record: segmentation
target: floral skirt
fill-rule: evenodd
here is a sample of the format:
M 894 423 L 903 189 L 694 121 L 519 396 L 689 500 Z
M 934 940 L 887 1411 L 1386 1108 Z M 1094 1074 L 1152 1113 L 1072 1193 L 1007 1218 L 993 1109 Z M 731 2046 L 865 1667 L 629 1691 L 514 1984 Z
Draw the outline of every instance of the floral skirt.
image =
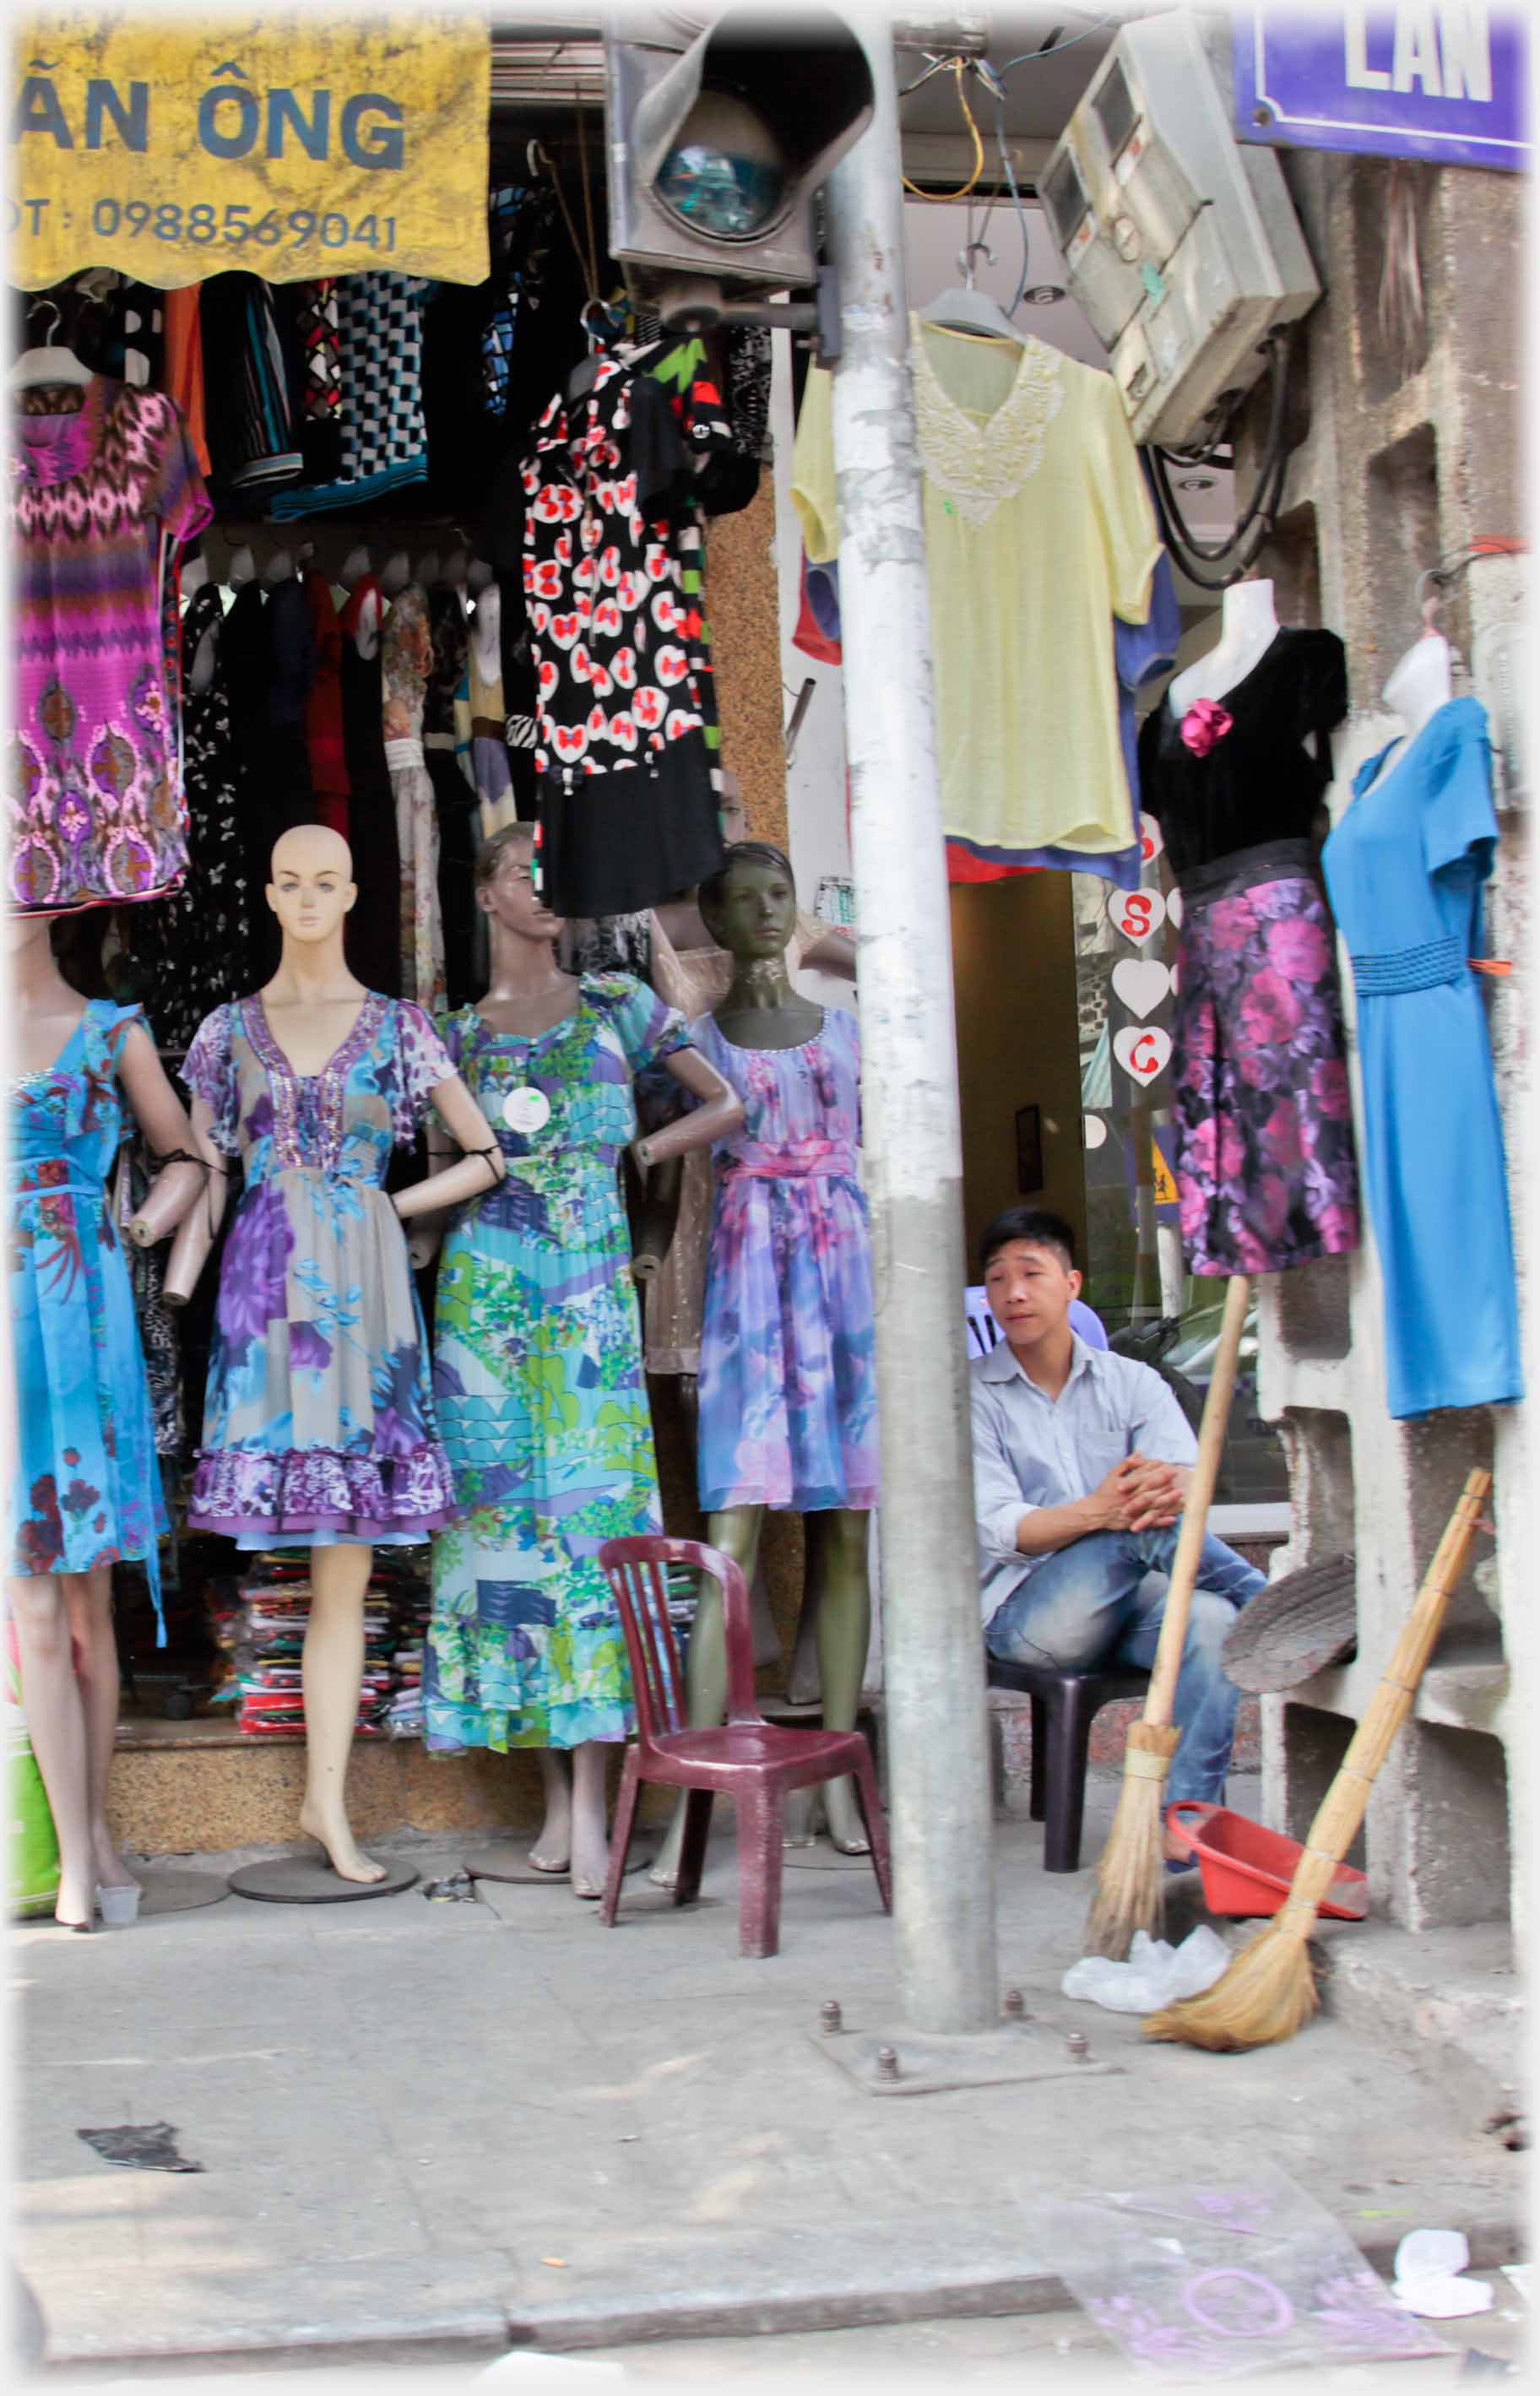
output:
M 1247 883 L 1247 859 L 1266 870 L 1267 850 L 1244 852 L 1182 879 L 1185 903 L 1174 1028 L 1176 1155 L 1181 1231 L 1189 1271 L 1202 1276 L 1274 1271 L 1357 1247 L 1360 1236 L 1358 1186 L 1340 993 L 1332 925 L 1319 882 L 1302 860 L 1306 844 L 1273 844 L 1277 863 L 1302 851 L 1299 869 Z

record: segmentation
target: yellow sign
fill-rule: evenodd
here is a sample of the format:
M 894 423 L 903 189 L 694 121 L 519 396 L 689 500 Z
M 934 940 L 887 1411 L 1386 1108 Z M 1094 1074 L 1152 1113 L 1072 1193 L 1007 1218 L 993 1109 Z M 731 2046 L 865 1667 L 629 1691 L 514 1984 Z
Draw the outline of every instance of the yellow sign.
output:
M 398 7 L 352 15 L 306 9 L 201 21 L 102 9 L 88 17 L 52 11 L 12 21 L 9 192 L 10 281 L 27 289 L 44 288 L 87 266 L 111 266 L 153 287 L 173 288 L 238 267 L 276 284 L 384 268 L 472 285 L 487 276 L 490 33 L 481 12 Z
M 1175 1178 L 1157 1143 L 1152 1142 L 1152 1184 L 1153 1199 L 1156 1205 L 1174 1205 L 1179 1203 L 1179 1191 Z

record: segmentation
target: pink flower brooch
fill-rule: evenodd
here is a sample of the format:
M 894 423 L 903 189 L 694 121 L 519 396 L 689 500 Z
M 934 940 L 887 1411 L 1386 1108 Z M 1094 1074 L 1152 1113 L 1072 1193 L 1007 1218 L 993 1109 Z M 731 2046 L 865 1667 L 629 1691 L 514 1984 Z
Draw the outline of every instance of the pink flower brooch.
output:
M 1180 725 L 1180 737 L 1191 753 L 1201 759 L 1232 729 L 1232 717 L 1219 702 L 1205 699 L 1195 702 L 1182 718 Z

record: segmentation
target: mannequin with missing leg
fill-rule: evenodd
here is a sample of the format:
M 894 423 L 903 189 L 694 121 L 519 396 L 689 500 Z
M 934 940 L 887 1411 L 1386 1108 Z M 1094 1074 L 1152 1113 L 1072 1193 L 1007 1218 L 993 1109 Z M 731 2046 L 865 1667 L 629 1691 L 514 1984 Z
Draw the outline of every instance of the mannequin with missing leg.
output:
M 266 899 L 283 932 L 282 962 L 265 989 L 205 1018 L 184 1062 L 197 1146 L 219 1174 L 238 1155 L 246 1182 L 223 1256 L 203 1434 L 189 1506 L 189 1527 L 225 1535 L 248 1551 L 292 1545 L 311 1550 L 312 1608 L 302 1659 L 308 1766 L 300 1823 L 342 1879 L 366 1884 L 385 1875 L 358 1847 L 348 1823 L 344 1790 L 364 1666 L 364 1604 L 375 1546 L 418 1544 L 453 1513 L 452 1480 L 433 1418 L 425 1335 L 401 1225 L 431 1205 L 469 1198 L 502 1177 L 495 1137 L 420 1009 L 365 990 L 345 965 L 342 928 L 356 896 L 348 845 L 335 831 L 306 825 L 276 843 Z M 431 1104 L 466 1153 L 444 1178 L 387 1195 L 382 1186 L 393 1146 L 411 1146 Z M 167 1302 L 185 1302 L 208 1255 L 223 1203 L 184 1223 L 166 1278 Z
M 878 1494 L 873 1291 L 866 1209 L 858 1180 L 859 1043 L 854 1016 L 801 998 L 787 974 L 786 952 L 796 926 L 796 890 L 788 859 L 770 845 L 749 840 L 729 850 L 723 870 L 700 888 L 700 911 L 715 939 L 734 957 L 733 983 L 721 1005 L 692 1027 L 697 1045 L 745 1101 L 743 1131 L 718 1145 L 701 1348 L 697 1482 L 710 1540 L 751 1576 L 766 1507 L 803 1514 L 826 1728 L 854 1727 L 870 1642 L 869 1520 Z M 722 1721 L 726 1695 L 721 1603 L 710 1588 L 701 1595 L 688 1653 L 690 1722 L 702 1727 Z M 870 1846 L 852 1784 L 841 1779 L 824 1792 L 830 1836 L 839 1852 L 863 1854 Z M 683 1815 L 678 1811 L 652 1878 L 665 1887 L 676 1883 Z
M 434 1535 L 434 1609 L 424 1670 L 425 1737 L 431 1750 L 535 1749 L 540 1758 L 546 1815 L 529 1858 L 536 1870 L 569 1875 L 575 1896 L 599 1898 L 606 1873 L 605 1764 L 632 1724 L 623 1634 L 597 1551 L 606 1537 L 658 1532 L 661 1517 L 634 1285 L 654 1271 L 670 1235 L 669 1213 L 647 1208 L 633 1258 L 617 1167 L 627 1146 L 643 1171 L 735 1131 L 743 1111 L 723 1076 L 696 1053 L 683 1019 L 637 979 L 620 973 L 573 977 L 559 970 L 553 945 L 563 929 L 533 888 L 531 828 L 514 824 L 484 843 L 475 866 L 476 902 L 488 925 L 492 973 L 485 996 L 446 1018 L 445 1044 L 498 1132 L 509 1171 L 503 1188 L 461 1208 L 445 1236 L 435 1314 L 435 1394 L 465 1521 Z M 641 1074 L 664 1075 L 695 1103 L 695 1112 L 638 1141 L 634 1083 Z M 419 1264 L 432 1253 L 433 1225 L 413 1240 Z M 450 1152 L 433 1134 L 435 1162 Z
M 54 1918 L 73 1930 L 89 1931 L 97 1892 L 133 1885 L 106 1823 L 106 1801 L 117 1724 L 119 1677 L 110 1588 L 113 1562 L 142 1561 L 159 1617 L 158 1540 L 165 1528 L 150 1396 L 126 1265 L 113 1229 L 104 1184 L 131 1115 L 165 1165 L 129 1230 L 141 1247 L 166 1237 L 200 1197 L 206 1178 L 190 1125 L 138 1009 L 86 1000 L 63 979 L 53 954 L 46 917 L 16 918 L 9 930 L 11 1062 L 7 1169 L 8 1327 L 13 1381 L 7 1605 L 17 1632 L 27 1728 L 54 1819 L 61 1869 Z

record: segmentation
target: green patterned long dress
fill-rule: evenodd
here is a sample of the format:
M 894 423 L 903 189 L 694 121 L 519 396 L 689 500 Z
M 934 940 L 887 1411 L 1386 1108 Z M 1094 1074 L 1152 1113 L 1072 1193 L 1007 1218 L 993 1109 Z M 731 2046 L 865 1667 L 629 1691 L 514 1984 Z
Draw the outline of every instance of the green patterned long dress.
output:
M 636 1131 L 633 1077 L 690 1043 L 684 1020 L 631 976 L 583 977 L 578 1012 L 534 1040 L 496 1032 L 469 1006 L 440 1026 L 458 1070 L 497 1132 L 510 1169 L 501 1186 L 456 1212 L 442 1252 L 435 1322 L 435 1408 L 459 1501 L 472 1511 L 433 1538 L 433 1609 L 425 1664 L 425 1737 L 431 1750 L 560 1748 L 628 1737 L 633 1721 L 623 1634 L 596 1552 L 606 1538 L 657 1531 L 662 1524 L 618 1160 Z M 503 1110 L 511 1092 L 534 1087 L 550 1101 L 550 1119 L 534 1133 L 511 1129 Z

